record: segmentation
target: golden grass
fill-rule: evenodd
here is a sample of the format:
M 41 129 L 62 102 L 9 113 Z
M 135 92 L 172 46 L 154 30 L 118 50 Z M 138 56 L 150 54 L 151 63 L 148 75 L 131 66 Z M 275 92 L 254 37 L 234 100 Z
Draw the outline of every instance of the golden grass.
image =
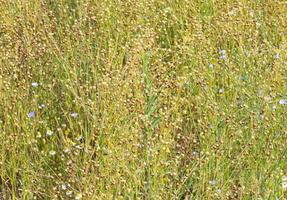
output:
M 204 0 L 45 0 L 0 0 L 0 180 L 0 199 L 5 196 L 14 199 L 206 199 L 282 199 L 286 196 L 287 156 L 286 101 L 286 75 L 287 3 L 283 0 Z M 33 82 L 40 85 L 32 86 Z

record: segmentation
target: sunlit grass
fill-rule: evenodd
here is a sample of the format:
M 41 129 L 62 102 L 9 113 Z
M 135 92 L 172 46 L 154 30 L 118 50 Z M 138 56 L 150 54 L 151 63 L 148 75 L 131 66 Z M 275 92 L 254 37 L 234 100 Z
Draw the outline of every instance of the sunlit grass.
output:
M 283 0 L 231 0 L 225 1 L 201 0 L 95 0 L 58 0 L 22 0 L 0 0 L 0 194 L 0 198 L 25 199 L 209 199 L 284 199 L 287 195 L 287 131 L 286 127 L 287 91 L 286 43 L 287 35 L 287 3 Z

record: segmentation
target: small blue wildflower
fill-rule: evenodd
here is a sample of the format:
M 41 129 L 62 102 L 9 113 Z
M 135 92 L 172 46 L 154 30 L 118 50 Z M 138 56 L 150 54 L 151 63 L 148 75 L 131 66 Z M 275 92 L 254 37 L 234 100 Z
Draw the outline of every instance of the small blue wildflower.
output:
M 287 103 L 287 101 L 284 99 L 280 99 L 279 102 L 280 105 L 286 105 Z
M 36 82 L 32 82 L 31 86 L 32 84 L 32 87 L 38 87 L 40 85 Z
M 225 50 L 221 50 L 219 51 L 220 57 L 218 58 L 225 60 L 227 56 L 226 55 L 226 51 Z
M 224 50 L 219 50 L 219 53 L 222 55 L 226 54 L 226 51 Z
M 27 114 L 28 118 L 34 118 L 36 114 L 35 111 L 31 111 L 33 112 L 30 112 Z
M 219 58 L 223 60 L 227 59 L 226 58 L 226 55 L 221 55 Z
M 71 116 L 74 118 L 76 118 L 78 115 L 78 113 L 74 112 L 70 114 L 72 115 Z

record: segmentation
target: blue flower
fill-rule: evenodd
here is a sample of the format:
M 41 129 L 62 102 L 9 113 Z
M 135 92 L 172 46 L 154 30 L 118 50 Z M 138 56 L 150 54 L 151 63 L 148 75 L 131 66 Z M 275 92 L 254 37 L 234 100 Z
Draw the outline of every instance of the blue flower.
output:
M 221 50 L 219 51 L 220 57 L 218 58 L 225 60 L 227 56 L 226 55 L 226 51 L 225 50 Z
M 32 87 L 38 87 L 40 85 L 36 82 L 32 82 L 31 86 L 32 84 Z
M 226 58 L 226 55 L 221 55 L 219 58 L 223 60 L 227 59 Z
M 36 114 L 35 111 L 31 111 L 33 112 L 30 112 L 27 114 L 28 118 L 34 118 Z
M 226 51 L 225 50 L 221 50 L 218 52 L 222 55 L 226 53 Z
M 287 103 L 287 101 L 284 99 L 280 99 L 279 102 L 280 105 L 286 105 Z

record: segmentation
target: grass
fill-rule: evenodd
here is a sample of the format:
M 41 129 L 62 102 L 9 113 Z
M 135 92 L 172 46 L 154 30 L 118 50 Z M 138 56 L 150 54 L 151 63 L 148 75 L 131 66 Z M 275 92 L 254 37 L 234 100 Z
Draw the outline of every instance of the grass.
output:
M 286 44 L 287 34 L 287 5 L 285 0 L 207 0 L 203 1 L 195 0 L 58 0 L 22 0 L 0 0 L 0 199 L 183 199 L 267 199 L 287 199 L 287 146 L 286 111 L 287 87 L 286 83 L 287 69 Z

